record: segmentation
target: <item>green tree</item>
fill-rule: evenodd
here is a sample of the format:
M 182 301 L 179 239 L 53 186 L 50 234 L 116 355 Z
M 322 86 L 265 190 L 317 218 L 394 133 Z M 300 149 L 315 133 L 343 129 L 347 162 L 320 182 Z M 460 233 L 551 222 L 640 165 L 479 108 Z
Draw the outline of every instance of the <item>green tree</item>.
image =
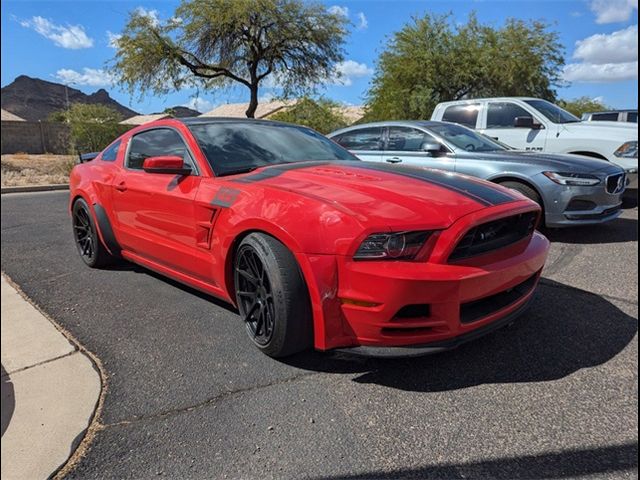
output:
M 581 117 L 583 113 L 603 111 L 610 110 L 611 108 L 599 100 L 583 96 L 572 100 L 560 100 L 558 103 L 561 107 L 579 117 Z
M 188 86 L 198 86 L 205 90 L 239 84 L 249 89 L 250 100 L 246 116 L 253 118 L 258 104 L 259 87 L 269 78 L 283 89 L 283 95 L 287 96 L 304 92 L 334 73 L 335 64 L 344 59 L 342 45 L 347 32 L 347 21 L 343 16 L 329 12 L 324 5 L 300 0 L 183 0 L 172 18 L 163 23 L 139 10 L 131 13 L 122 35 L 117 42 L 117 52 L 112 64 L 111 71 L 116 81 L 127 87 L 132 92 L 164 94 Z
M 527 22 L 510 19 L 500 28 L 480 24 L 474 13 L 464 25 L 452 26 L 451 15 L 437 16 L 428 14 L 414 19 L 393 35 L 379 59 L 371 88 L 368 93 L 367 119 L 428 119 L 438 102 L 485 96 L 532 96 L 555 100 L 555 87 L 562 85 L 561 76 L 564 59 L 557 33 L 550 31 L 548 25 L 540 21 Z
M 110 142 L 131 127 L 118 124 L 122 119 L 121 114 L 112 108 L 98 104 L 89 104 L 73 103 L 69 109 L 52 113 L 49 118 L 50 121 L 61 121 L 70 125 L 71 151 L 102 151 Z
M 270 116 L 269 119 L 290 123 L 304 125 L 314 129 L 319 132 L 325 134 L 344 127 L 348 125 L 348 122 L 340 110 L 340 104 L 324 98 L 320 98 L 316 100 L 308 97 L 303 97 L 292 106 L 282 110 Z

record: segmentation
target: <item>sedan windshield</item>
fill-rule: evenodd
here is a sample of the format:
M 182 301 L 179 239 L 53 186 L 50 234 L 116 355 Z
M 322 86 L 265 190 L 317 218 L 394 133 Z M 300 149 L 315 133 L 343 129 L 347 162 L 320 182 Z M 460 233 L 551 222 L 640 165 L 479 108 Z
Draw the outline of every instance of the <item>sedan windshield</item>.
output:
M 211 122 L 213 123 L 193 124 L 189 126 L 216 175 L 221 176 L 248 172 L 258 167 L 305 161 L 358 161 L 358 158 L 327 138 L 308 128 L 285 124 L 250 122 Z
M 488 137 L 462 126 L 454 124 L 440 124 L 427 127 L 432 131 L 454 146 L 469 152 L 489 152 L 503 150 L 507 149 L 500 144 L 495 142 Z
M 561 124 L 568 123 L 580 122 L 581 120 L 572 114 L 552 103 L 545 100 L 525 100 L 525 102 L 535 109 L 541 114 L 549 120 L 555 123 Z

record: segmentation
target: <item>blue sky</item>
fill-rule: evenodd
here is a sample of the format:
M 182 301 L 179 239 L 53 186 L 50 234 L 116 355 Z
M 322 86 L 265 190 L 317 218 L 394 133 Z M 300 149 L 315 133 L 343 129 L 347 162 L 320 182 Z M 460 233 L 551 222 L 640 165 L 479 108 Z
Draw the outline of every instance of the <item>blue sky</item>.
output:
M 319 91 L 332 99 L 351 104 L 362 104 L 375 66 L 375 61 L 390 35 L 397 31 L 416 14 L 452 12 L 454 22 L 465 22 L 470 12 L 475 11 L 481 21 L 500 26 L 506 18 L 542 19 L 552 24 L 564 45 L 567 63 L 565 74 L 571 85 L 559 91 L 561 98 L 585 96 L 602 99 L 606 103 L 617 108 L 637 107 L 638 83 L 638 0 L 604 0 L 534 1 L 519 0 L 433 1 L 325 1 L 327 7 L 346 15 L 352 23 L 351 32 L 347 41 L 345 62 L 340 66 L 343 84 L 326 84 Z M 248 93 L 243 87 L 214 92 L 196 92 L 187 90 L 160 97 L 149 95 L 140 99 L 109 85 L 109 80 L 102 70 L 115 51 L 109 43 L 124 26 L 129 12 L 139 8 L 162 21 L 171 17 L 178 2 L 134 0 L 108 1 L 24 1 L 14 0 L 1 2 L 1 83 L 4 87 L 20 74 L 68 84 L 87 93 L 104 87 L 119 102 L 143 113 L 160 111 L 169 106 L 195 104 L 202 111 L 222 103 L 248 101 Z M 261 93 L 266 98 L 274 92 L 264 89 Z

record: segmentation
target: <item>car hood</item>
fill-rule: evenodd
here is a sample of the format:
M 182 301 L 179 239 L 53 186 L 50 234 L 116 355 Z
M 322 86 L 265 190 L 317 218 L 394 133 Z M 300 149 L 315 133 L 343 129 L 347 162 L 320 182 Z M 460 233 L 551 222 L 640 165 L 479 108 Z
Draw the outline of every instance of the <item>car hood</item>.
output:
M 638 132 L 637 124 L 624 122 L 594 121 L 584 121 L 580 122 L 570 123 L 560 125 L 560 136 L 563 131 L 571 135 L 579 135 L 591 138 L 599 138 L 613 140 L 618 140 L 621 142 L 632 140 L 637 140 Z
M 413 226 L 432 229 L 446 228 L 462 216 L 493 205 L 523 200 L 522 196 L 499 186 L 474 178 L 431 169 L 397 166 L 361 161 L 342 161 L 338 162 L 304 162 L 260 168 L 253 172 L 235 177 L 232 182 L 253 185 L 260 188 L 285 190 L 316 201 L 322 202 L 354 217 L 362 223 L 380 226 L 409 228 Z
M 584 173 L 592 173 L 612 170 L 618 168 L 609 162 L 599 159 L 579 155 L 569 154 L 556 154 L 514 150 L 505 150 L 496 152 L 464 152 L 457 155 L 462 158 L 468 158 L 491 161 L 498 161 L 507 162 L 511 165 L 534 166 L 539 166 L 542 172 L 550 170 L 561 172 Z

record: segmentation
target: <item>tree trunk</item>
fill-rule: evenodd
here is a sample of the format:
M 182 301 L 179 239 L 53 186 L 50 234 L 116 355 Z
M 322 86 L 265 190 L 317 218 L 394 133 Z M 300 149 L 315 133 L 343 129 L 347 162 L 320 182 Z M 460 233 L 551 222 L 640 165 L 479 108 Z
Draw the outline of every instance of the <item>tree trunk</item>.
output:
M 245 113 L 248 118 L 255 118 L 255 114 L 258 104 L 258 84 L 253 84 L 250 88 L 250 100 L 248 108 Z

